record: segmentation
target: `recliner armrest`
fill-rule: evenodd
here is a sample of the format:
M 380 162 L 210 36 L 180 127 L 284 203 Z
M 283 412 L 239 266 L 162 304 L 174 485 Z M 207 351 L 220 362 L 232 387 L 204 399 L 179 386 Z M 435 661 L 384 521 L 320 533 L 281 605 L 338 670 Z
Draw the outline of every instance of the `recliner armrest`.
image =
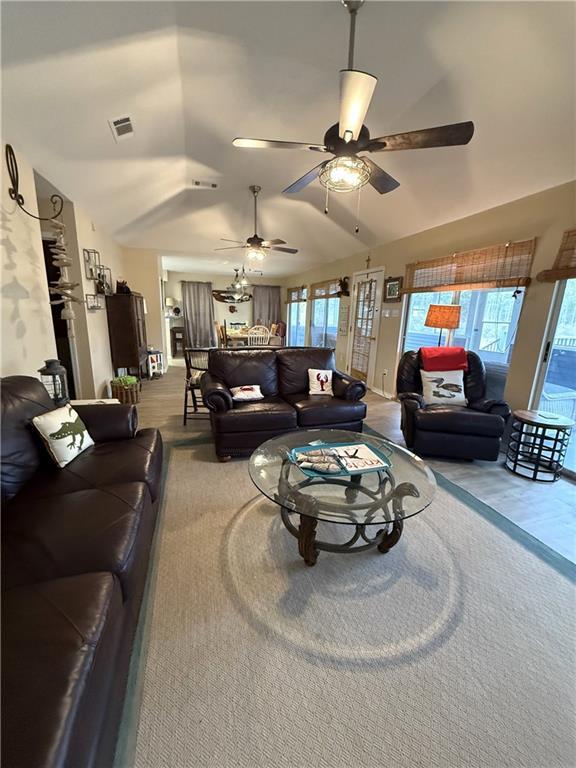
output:
M 366 395 L 366 386 L 364 382 L 338 370 L 333 370 L 332 375 L 332 383 L 334 396 L 349 401 L 355 402 L 360 400 Z
M 398 399 L 402 402 L 409 400 L 416 401 L 418 409 L 424 407 L 425 403 L 423 396 L 421 394 L 413 392 L 405 392 L 401 393 L 398 393 Z
M 125 404 L 79 404 L 73 406 L 95 443 L 135 438 L 138 427 L 138 416 L 136 406 Z
M 204 405 L 211 411 L 220 412 L 225 412 L 233 408 L 233 400 L 231 392 L 225 384 L 220 380 L 214 377 L 208 372 L 202 375 L 200 382 L 200 387 Z
M 505 421 L 510 417 L 511 413 L 510 407 L 506 401 L 495 399 L 484 399 L 468 403 L 468 407 L 474 410 L 501 416 Z

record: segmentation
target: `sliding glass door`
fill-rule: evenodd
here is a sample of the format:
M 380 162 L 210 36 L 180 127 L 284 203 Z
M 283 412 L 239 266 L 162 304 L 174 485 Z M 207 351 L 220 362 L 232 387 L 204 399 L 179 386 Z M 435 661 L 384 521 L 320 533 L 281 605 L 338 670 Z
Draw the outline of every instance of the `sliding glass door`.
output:
M 312 346 L 335 348 L 338 334 L 338 323 L 340 299 L 338 295 L 340 288 L 337 279 L 312 285 L 311 289 L 310 342 Z
M 543 382 L 541 386 L 541 394 L 538 401 L 537 410 L 576 420 L 576 278 L 559 283 L 556 304 L 553 313 L 552 329 L 546 343 L 544 362 Z M 569 472 L 576 472 L 576 429 L 573 430 L 564 465 Z

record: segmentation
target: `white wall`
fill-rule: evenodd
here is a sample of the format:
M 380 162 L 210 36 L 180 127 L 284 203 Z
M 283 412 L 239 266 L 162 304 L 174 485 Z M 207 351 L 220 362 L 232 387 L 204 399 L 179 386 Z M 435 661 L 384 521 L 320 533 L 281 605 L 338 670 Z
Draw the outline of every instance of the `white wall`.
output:
M 1 318 L 1 356 L 0 372 L 1 376 L 18 375 L 40 376 L 37 372 L 46 359 L 56 357 L 56 345 L 52 322 L 47 281 L 39 222 L 27 216 L 8 196 L 9 180 L 7 174 L 2 173 L 2 211 L 0 217 L 2 262 L 0 282 L 2 299 Z M 33 171 L 18 147 L 14 147 L 19 167 L 20 193 L 24 196 L 26 208 L 33 214 L 38 214 Z

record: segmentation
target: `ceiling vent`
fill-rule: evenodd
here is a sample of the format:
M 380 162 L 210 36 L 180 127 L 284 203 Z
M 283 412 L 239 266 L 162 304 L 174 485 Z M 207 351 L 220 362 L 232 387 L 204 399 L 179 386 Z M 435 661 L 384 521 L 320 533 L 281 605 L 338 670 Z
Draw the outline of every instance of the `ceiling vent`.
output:
M 130 117 L 127 116 L 108 120 L 114 138 L 117 142 L 125 140 L 132 137 L 134 134 L 134 129 L 132 121 Z
M 218 184 L 213 182 L 208 181 L 196 180 L 191 181 L 191 188 L 200 189 L 210 189 L 214 190 L 218 188 Z

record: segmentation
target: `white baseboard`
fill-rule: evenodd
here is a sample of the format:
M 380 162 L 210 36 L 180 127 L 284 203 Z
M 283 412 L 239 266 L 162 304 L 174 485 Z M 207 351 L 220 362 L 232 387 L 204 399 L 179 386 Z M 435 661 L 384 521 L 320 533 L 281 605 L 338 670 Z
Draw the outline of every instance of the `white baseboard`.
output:
M 380 389 L 375 387 L 370 387 L 369 389 L 376 394 L 385 398 L 389 400 L 394 400 L 396 399 L 394 394 Z

